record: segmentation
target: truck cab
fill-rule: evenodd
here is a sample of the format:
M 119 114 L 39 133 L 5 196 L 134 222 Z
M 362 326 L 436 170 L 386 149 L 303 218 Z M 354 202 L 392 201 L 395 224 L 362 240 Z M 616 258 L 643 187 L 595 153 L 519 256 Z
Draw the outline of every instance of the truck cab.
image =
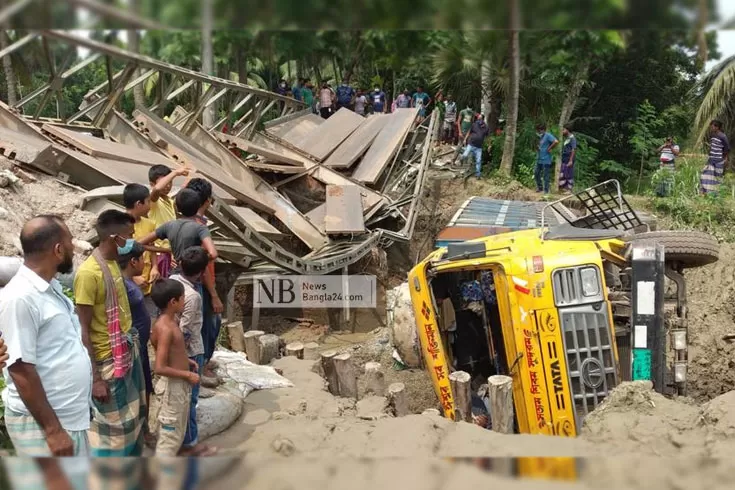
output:
M 675 232 L 651 232 L 626 202 L 616 181 L 609 181 L 554 203 L 507 202 L 505 216 L 514 216 L 514 223 L 501 223 L 497 212 L 485 217 L 505 228 L 486 236 L 462 241 L 462 230 L 440 234 L 446 241 L 410 271 L 408 281 L 422 362 L 431 377 L 444 417 L 457 418 L 449 374 L 457 370 L 470 373 L 472 393 L 481 392 L 489 376 L 499 374 L 511 377 L 516 431 L 522 433 L 574 436 L 579 433 L 586 416 L 595 409 L 620 382 L 632 379 L 650 379 L 661 393 L 685 393 L 686 342 L 672 332 L 686 332 L 686 302 L 682 268 L 708 264 L 717 259 L 717 243 L 707 235 Z M 475 214 L 464 233 L 470 236 L 484 226 L 482 212 Z M 673 281 L 677 293 L 671 298 L 664 297 L 665 281 Z M 644 333 L 639 323 L 649 327 L 654 336 Z M 667 307 L 673 321 L 663 322 Z M 537 218 L 519 218 L 524 212 Z M 462 221 L 459 211 L 452 222 Z

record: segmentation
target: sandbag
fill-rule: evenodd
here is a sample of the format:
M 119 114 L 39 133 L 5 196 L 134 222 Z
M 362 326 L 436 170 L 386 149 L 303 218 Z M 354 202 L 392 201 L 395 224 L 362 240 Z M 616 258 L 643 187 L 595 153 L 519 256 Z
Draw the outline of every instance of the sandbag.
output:
M 200 398 L 197 405 L 197 419 L 199 434 L 199 439 L 203 440 L 207 438 L 220 433 L 229 428 L 242 415 L 243 405 L 243 401 L 240 397 L 226 393 L 218 392 L 210 398 Z

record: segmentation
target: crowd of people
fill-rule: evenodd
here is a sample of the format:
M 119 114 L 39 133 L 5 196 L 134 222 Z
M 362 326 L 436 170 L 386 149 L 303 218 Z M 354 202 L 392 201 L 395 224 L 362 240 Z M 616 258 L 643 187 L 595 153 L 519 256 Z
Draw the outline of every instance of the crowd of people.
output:
M 218 255 L 204 216 L 214 201 L 211 184 L 205 179 L 193 177 L 185 167 L 174 170 L 157 164 L 149 170 L 149 187 L 134 182 L 125 186 L 122 198 L 126 210 L 108 209 L 95 218 L 98 245 L 74 273 L 72 301 L 54 276 L 73 272 L 74 246 L 71 233 L 61 217 L 41 214 L 25 223 L 19 236 L 25 262 L 0 294 L 0 358 L 7 388 L 3 395 L 7 430 L 18 456 L 141 456 L 145 446 L 154 447 L 157 455 L 212 455 L 217 449 L 198 442 L 197 407 L 202 376 L 213 377 L 211 361 L 221 323 L 222 304 L 214 286 L 214 261 Z M 187 180 L 174 198 L 170 197 L 173 180 L 180 175 Z M 155 353 L 155 361 L 149 360 L 149 345 Z

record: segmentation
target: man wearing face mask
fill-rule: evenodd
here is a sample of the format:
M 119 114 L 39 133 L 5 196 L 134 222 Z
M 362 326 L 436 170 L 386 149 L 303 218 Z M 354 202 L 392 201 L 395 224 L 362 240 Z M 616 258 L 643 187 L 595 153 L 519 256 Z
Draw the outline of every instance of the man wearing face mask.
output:
M 3 394 L 6 426 L 18 456 L 85 456 L 89 454 L 87 432 L 90 426 L 90 396 L 92 381 L 91 364 L 82 340 L 81 327 L 72 303 L 63 293 L 61 284 L 55 277 L 57 273 L 66 274 L 72 271 L 74 250 L 71 233 L 60 217 L 49 215 L 33 217 L 23 226 L 20 236 L 25 262 L 0 294 L 0 329 L 8 351 L 7 369 L 4 374 L 7 388 Z
M 129 214 L 116 210 L 108 210 L 100 213 L 95 226 L 99 239 L 99 245 L 77 271 L 74 283 L 74 292 L 77 309 L 82 328 L 82 338 L 87 348 L 93 366 L 92 405 L 93 418 L 90 426 L 89 439 L 92 457 L 111 456 L 116 457 L 141 456 L 143 448 L 143 430 L 147 409 L 144 377 L 139 353 L 131 331 L 132 324 L 131 313 L 124 280 L 117 262 L 118 256 L 129 253 L 133 247 L 134 218 Z

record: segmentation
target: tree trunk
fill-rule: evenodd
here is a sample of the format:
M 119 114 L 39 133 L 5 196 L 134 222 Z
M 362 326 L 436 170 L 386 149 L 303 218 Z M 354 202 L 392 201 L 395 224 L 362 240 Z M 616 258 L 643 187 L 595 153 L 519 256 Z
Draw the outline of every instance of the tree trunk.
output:
M 355 49 L 352 54 L 352 58 L 351 59 L 344 75 L 344 82 L 349 84 L 350 80 L 354 73 L 360 58 L 364 43 L 361 31 L 357 31 L 353 34 L 357 40 Z
M 580 94 L 582 88 L 587 78 L 589 67 L 589 63 L 585 62 L 578 70 L 570 86 L 567 91 L 561 110 L 559 122 L 559 137 L 563 147 L 562 132 L 563 128 L 570 120 Z M 555 173 L 555 179 L 552 184 L 554 189 L 558 190 L 559 180 L 562 162 L 560 152 L 557 158 L 557 163 Z
M 214 62 L 212 36 L 213 24 L 213 0 L 202 0 L 202 48 L 201 52 L 202 66 L 202 71 L 208 75 L 212 75 L 214 68 Z M 203 123 L 206 128 L 211 127 L 215 121 L 215 117 L 214 104 L 203 111 Z
M 485 116 L 485 121 L 489 126 L 492 107 L 491 67 L 491 63 L 486 54 L 483 58 L 481 65 L 481 99 L 480 103 L 481 111 Z
M 17 82 L 14 70 L 12 64 L 11 55 L 9 54 L 3 57 L 3 67 L 7 85 L 8 103 L 10 106 L 14 106 L 18 102 L 16 90 Z M 7 23 L 1 27 L 4 29 L 0 32 L 0 49 L 5 49 L 10 43 L 6 28 L 7 28 Z
M 497 94 L 493 94 L 492 98 L 491 107 L 489 118 L 488 127 L 491 135 L 496 133 L 495 132 L 499 125 L 499 121 L 502 110 L 502 98 Z
M 709 9 L 708 0 L 698 0 L 697 37 L 697 67 L 700 71 L 704 69 L 708 59 L 708 49 L 705 30 L 709 17 Z
M 510 89 L 508 93 L 506 106 L 507 116 L 507 120 L 505 132 L 505 140 L 500 168 L 500 172 L 510 177 L 515 149 L 519 99 L 520 67 L 520 57 L 519 34 L 520 16 L 518 0 L 510 0 L 511 12 L 511 28 L 509 34 L 510 78 Z

